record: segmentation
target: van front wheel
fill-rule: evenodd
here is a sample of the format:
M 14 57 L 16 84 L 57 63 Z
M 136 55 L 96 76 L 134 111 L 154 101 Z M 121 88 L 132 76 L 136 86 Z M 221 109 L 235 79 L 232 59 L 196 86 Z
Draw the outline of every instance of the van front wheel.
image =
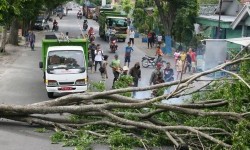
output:
M 48 97 L 50 98 L 54 98 L 54 93 L 52 92 L 47 92 Z

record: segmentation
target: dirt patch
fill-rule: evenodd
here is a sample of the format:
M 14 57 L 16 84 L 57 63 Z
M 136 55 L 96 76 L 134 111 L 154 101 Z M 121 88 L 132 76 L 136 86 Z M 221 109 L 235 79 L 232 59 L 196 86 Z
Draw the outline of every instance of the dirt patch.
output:
M 6 46 L 6 52 L 4 53 L 0 53 L 0 74 L 1 76 L 8 67 L 8 65 L 11 65 L 21 54 L 25 48 L 24 46 L 14 46 L 9 44 L 7 45 Z

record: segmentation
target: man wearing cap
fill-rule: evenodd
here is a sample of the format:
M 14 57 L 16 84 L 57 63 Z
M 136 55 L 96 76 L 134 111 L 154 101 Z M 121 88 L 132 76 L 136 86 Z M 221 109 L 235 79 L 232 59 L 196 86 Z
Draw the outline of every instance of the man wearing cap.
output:
M 126 66 L 124 66 L 122 70 L 122 72 L 123 70 L 122 75 L 128 75 L 128 70 L 130 69 Z
M 120 60 L 118 59 L 118 55 L 117 54 L 113 57 L 116 59 L 113 59 L 110 65 L 111 69 L 112 68 L 114 76 L 113 84 L 112 89 L 114 86 L 115 80 L 116 82 L 119 77 L 121 70 Z
M 152 73 L 151 76 L 149 83 L 150 85 L 154 84 L 153 85 L 157 84 L 163 80 L 163 73 L 161 69 L 162 65 L 161 63 L 157 63 L 156 68 Z

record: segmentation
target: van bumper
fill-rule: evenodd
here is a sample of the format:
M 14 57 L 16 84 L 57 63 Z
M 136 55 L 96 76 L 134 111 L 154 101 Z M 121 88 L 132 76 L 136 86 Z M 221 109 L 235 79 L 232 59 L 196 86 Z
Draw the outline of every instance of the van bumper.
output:
M 60 93 L 78 93 L 87 91 L 87 85 L 85 86 L 69 86 L 53 87 L 46 87 L 47 92 Z

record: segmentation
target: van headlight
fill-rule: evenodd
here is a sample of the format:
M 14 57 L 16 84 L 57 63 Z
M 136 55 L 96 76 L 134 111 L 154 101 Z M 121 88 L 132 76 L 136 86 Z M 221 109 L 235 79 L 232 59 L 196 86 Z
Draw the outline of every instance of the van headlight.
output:
M 82 85 L 86 85 L 86 80 L 84 79 L 78 79 L 77 81 L 76 79 L 75 85 L 80 85 L 78 86 Z
M 56 80 L 48 80 L 47 82 L 47 86 L 54 87 L 58 86 L 58 84 Z

